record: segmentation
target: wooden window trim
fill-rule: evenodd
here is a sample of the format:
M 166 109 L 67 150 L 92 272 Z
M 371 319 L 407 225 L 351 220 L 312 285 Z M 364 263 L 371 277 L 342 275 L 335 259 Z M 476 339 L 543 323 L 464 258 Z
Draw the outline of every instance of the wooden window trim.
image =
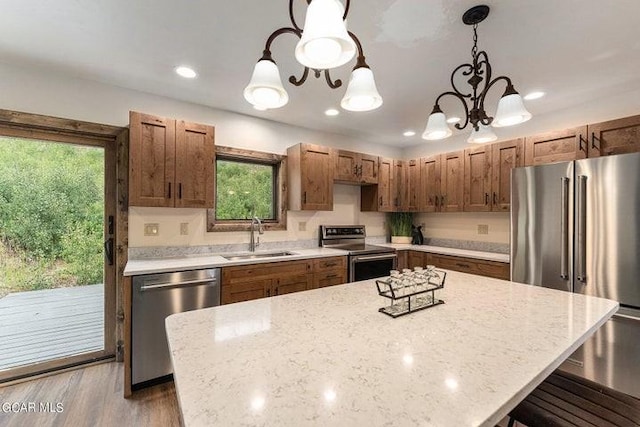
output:
M 217 161 L 218 156 L 232 160 L 239 160 L 259 162 L 276 166 L 277 193 L 276 194 L 276 220 L 263 220 L 263 228 L 268 231 L 279 230 L 286 230 L 287 220 L 286 221 L 287 208 L 286 204 L 287 198 L 287 160 L 286 156 L 282 155 L 222 146 L 215 146 L 216 157 L 213 161 Z M 248 220 L 227 220 L 221 221 L 215 219 L 215 209 L 207 209 L 207 232 L 249 231 L 252 223 Z M 217 190 L 217 185 L 214 184 L 214 195 Z

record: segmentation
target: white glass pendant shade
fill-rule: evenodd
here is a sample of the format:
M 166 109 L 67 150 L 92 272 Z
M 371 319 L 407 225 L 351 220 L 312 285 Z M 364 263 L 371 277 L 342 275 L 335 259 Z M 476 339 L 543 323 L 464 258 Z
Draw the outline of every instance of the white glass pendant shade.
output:
M 440 112 L 432 112 L 429 117 L 424 133 L 422 134 L 422 138 L 426 140 L 438 140 L 446 138 L 452 135 L 452 131 L 448 125 L 446 121 L 446 117 L 444 113 Z
M 497 140 L 497 135 L 495 134 L 490 126 L 479 124 L 479 129 L 477 132 L 474 128 L 471 134 L 467 141 L 468 143 L 472 143 L 479 144 L 491 142 Z
M 533 116 L 526 110 L 521 96 L 517 93 L 504 95 L 499 102 L 495 117 L 491 124 L 495 127 L 505 127 L 519 124 L 528 121 Z
M 346 23 L 343 19 L 344 7 L 339 0 L 314 0 L 308 5 L 302 36 L 295 49 L 295 56 L 298 62 L 307 67 L 320 70 L 334 68 L 345 64 L 354 57 L 356 50 L 356 45 L 347 32 Z
M 369 111 L 379 108 L 383 103 L 382 98 L 378 92 L 372 71 L 366 67 L 362 67 L 353 69 L 346 92 L 341 102 L 341 107 L 346 110 L 353 111 Z
M 275 63 L 269 60 L 262 59 L 256 63 L 251 79 L 244 91 L 244 96 L 247 101 L 256 107 L 263 109 L 270 109 L 282 107 L 288 102 L 288 95 L 282 84 L 279 71 Z

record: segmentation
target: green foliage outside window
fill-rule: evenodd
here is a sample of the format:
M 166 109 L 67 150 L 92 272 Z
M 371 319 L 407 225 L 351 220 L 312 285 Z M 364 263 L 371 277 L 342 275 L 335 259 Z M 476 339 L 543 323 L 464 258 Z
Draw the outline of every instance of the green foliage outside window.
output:
M 223 159 L 219 159 L 216 163 L 216 220 L 242 220 L 256 216 L 261 219 L 275 219 L 275 212 L 274 183 L 276 166 L 272 165 Z
M 74 146 L 66 144 L 0 137 L 0 297 L 9 292 L 65 286 L 84 285 L 102 283 L 103 272 L 104 153 L 101 148 Z

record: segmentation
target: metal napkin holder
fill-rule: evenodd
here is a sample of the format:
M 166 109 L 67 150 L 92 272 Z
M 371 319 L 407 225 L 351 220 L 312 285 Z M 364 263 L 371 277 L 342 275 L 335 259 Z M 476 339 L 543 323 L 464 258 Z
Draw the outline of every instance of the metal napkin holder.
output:
M 434 270 L 434 274 L 428 278 L 424 277 L 424 273 L 413 272 L 408 274 L 404 273 L 399 277 L 407 280 L 411 280 L 411 283 L 404 286 L 397 286 L 397 278 L 387 277 L 375 280 L 379 295 L 391 299 L 391 305 L 379 309 L 378 311 L 395 318 L 414 312 L 433 307 L 444 303 L 444 301 L 436 298 L 435 292 L 443 288 L 445 283 L 447 272 L 440 270 Z

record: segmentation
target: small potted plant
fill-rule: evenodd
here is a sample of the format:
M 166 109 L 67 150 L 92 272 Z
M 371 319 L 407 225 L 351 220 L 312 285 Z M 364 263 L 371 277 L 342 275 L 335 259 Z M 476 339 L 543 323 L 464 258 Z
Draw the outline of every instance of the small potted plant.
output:
M 403 243 L 410 244 L 412 240 L 412 232 L 413 214 L 406 212 L 394 212 L 389 214 L 389 225 L 391 233 L 391 243 Z

